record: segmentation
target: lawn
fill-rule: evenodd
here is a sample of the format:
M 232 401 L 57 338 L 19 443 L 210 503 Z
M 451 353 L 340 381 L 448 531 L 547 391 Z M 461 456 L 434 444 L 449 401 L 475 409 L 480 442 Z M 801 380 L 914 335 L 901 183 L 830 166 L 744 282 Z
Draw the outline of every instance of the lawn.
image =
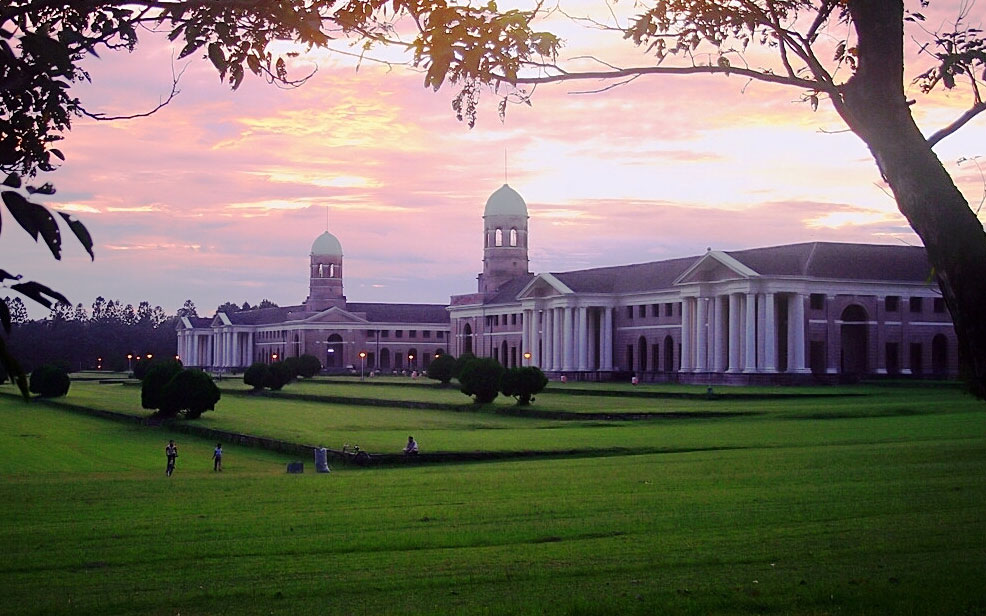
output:
M 843 408 L 832 419 L 787 417 L 783 412 L 718 420 L 689 420 L 550 428 L 551 422 L 478 413 L 478 421 L 508 421 L 494 433 L 541 432 L 609 444 L 611 430 L 641 431 L 671 449 L 704 445 L 701 451 L 345 470 L 326 475 L 285 475 L 283 457 L 233 446 L 227 447 L 225 473 L 212 473 L 209 457 L 213 443 L 181 435 L 178 471 L 165 478 L 163 449 L 170 432 L 91 418 L 0 396 L 0 572 L 2 614 L 711 614 L 974 614 L 986 612 L 986 526 L 981 511 L 986 498 L 986 414 L 955 399 L 952 410 L 916 402 L 924 414 L 888 414 L 859 402 L 851 419 Z M 461 413 L 435 411 L 449 420 L 437 433 L 484 432 L 458 424 Z M 282 400 L 266 414 L 302 412 Z M 215 412 L 214 420 L 240 412 L 232 408 Z M 740 449 L 722 449 L 729 442 L 746 443 Z M 394 422 L 410 411 L 393 410 Z M 358 431 L 362 414 L 350 420 Z

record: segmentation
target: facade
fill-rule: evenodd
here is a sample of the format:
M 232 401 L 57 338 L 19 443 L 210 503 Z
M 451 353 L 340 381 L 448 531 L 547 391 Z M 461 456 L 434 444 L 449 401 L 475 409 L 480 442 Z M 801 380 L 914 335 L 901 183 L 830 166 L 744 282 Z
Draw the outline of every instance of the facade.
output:
M 301 305 L 216 314 L 212 319 L 183 317 L 178 326 L 178 353 L 184 364 L 212 371 L 240 371 L 254 362 L 270 363 L 286 358 L 309 354 L 318 357 L 326 371 L 335 372 L 380 370 L 387 371 L 421 370 L 427 367 L 434 356 L 447 350 L 449 318 L 446 306 L 439 304 L 348 303 L 343 291 L 343 254 L 341 245 L 334 235 L 326 231 L 314 241 L 310 254 L 309 297 Z
M 484 215 L 484 265 L 476 293 L 451 298 L 451 352 L 493 357 L 507 366 L 536 365 L 553 377 L 588 380 L 636 377 L 641 380 L 707 383 L 786 383 L 845 380 L 866 376 L 899 375 L 954 377 L 957 373 L 957 346 L 952 324 L 937 286 L 928 283 L 932 272 L 922 247 L 815 242 L 738 251 L 708 251 L 704 255 L 648 263 L 565 272 L 531 274 L 527 268 L 528 230 L 527 208 L 520 196 L 505 184 L 489 198 Z
M 475 294 L 453 296 L 449 305 L 352 303 L 343 294 L 343 253 L 338 239 L 327 231 L 313 242 L 310 258 L 309 297 L 301 305 L 216 315 L 213 319 L 183 318 L 178 328 L 178 350 L 185 364 L 216 371 L 240 370 L 256 361 L 267 362 L 308 353 L 319 358 L 328 371 L 364 370 L 400 371 L 426 368 L 436 354 L 446 352 L 492 357 L 508 367 L 536 365 L 551 376 L 577 380 L 629 379 L 714 384 L 828 382 L 886 375 L 953 377 L 957 375 L 957 343 L 950 319 L 922 247 L 817 242 L 732 251 L 710 251 L 698 256 L 620 266 L 535 274 L 529 269 L 529 220 L 526 202 L 506 184 L 489 196 L 484 212 L 483 265 Z

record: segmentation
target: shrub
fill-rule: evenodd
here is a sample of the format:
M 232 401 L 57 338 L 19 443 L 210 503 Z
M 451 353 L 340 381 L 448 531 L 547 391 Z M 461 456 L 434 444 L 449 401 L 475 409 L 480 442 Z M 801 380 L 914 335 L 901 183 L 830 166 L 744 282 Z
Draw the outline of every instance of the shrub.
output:
M 288 371 L 289 376 L 288 381 L 296 379 L 300 375 L 301 365 L 301 361 L 299 357 L 289 357 L 281 361 L 283 365 Z
M 309 354 L 303 354 L 298 359 L 298 375 L 307 378 L 311 378 L 317 375 L 321 371 L 322 367 L 321 363 L 317 357 Z
M 505 372 L 501 381 L 501 391 L 504 395 L 516 398 L 518 406 L 526 406 L 534 401 L 534 395 L 541 392 L 547 385 L 548 379 L 538 367 L 528 366 L 509 369 Z
M 70 386 L 70 379 L 66 370 L 59 366 L 47 364 L 37 368 L 31 373 L 29 391 L 43 397 L 58 397 L 66 395 Z
M 180 372 L 166 385 L 162 393 L 161 415 L 173 417 L 183 410 L 187 419 L 195 419 L 201 416 L 205 411 L 214 410 L 216 404 L 221 398 L 221 392 L 208 374 L 200 370 L 194 369 L 188 369 Z
M 455 361 L 452 372 L 452 378 L 458 379 L 464 366 L 470 361 L 477 358 L 474 354 L 466 352 L 459 356 Z
M 143 380 L 149 370 L 155 363 L 152 359 L 148 359 L 143 357 L 137 361 L 133 369 L 133 377 L 139 380 Z
M 179 360 L 169 359 L 154 363 L 144 375 L 141 388 L 141 406 L 146 409 L 160 409 L 162 404 L 162 394 L 165 387 L 183 368 L 182 364 Z
M 457 360 L 451 355 L 444 354 L 435 358 L 430 364 L 427 370 L 427 374 L 428 378 L 439 381 L 443 385 L 447 385 L 453 377 L 453 371 Z
M 243 378 L 244 383 L 252 387 L 254 391 L 258 391 L 264 388 L 269 377 L 270 371 L 266 363 L 258 362 L 251 365 L 245 372 Z
M 461 386 L 460 391 L 466 395 L 473 396 L 476 404 L 483 404 L 491 402 L 497 397 L 500 387 L 501 379 L 504 373 L 504 368 L 500 363 L 491 358 L 474 358 L 465 362 L 458 377 Z
M 279 390 L 293 378 L 290 368 L 283 362 L 274 362 L 268 366 L 268 377 L 265 382 L 264 386 L 272 390 Z

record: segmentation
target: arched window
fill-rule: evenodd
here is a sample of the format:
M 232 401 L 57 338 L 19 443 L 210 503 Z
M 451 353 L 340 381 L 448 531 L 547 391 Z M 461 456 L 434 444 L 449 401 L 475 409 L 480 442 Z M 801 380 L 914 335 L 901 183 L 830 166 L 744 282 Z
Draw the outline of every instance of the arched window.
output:
M 344 361 L 343 354 L 343 338 L 338 334 L 331 334 L 326 341 L 326 351 L 325 366 L 328 368 L 335 368 L 343 366 Z
M 498 228 L 495 231 L 495 240 L 494 242 L 496 247 L 500 247 L 503 246 L 503 233 L 502 229 Z
M 647 371 L 647 343 L 645 337 L 641 336 L 638 340 L 638 351 L 639 371 L 642 373 Z
M 470 324 L 466 323 L 463 329 L 463 336 L 462 353 L 473 353 L 472 329 Z
M 333 278 L 337 277 L 336 264 L 330 264 L 329 267 L 329 278 Z
M 509 245 L 512 247 L 516 247 L 518 244 L 518 232 L 516 228 L 511 228 L 509 236 Z
M 317 273 L 316 277 L 321 278 L 325 277 L 324 276 L 324 265 L 322 264 L 318 264 L 317 269 Z

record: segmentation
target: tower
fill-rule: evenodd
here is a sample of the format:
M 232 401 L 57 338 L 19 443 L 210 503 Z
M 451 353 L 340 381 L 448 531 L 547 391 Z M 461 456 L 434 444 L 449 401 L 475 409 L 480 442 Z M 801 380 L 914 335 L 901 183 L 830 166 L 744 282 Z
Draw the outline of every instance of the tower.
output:
M 479 275 L 479 292 L 489 296 L 493 294 L 506 282 L 518 276 L 529 274 L 528 245 L 528 212 L 526 204 L 520 195 L 505 183 L 488 198 L 484 212 L 484 246 L 483 273 Z
M 310 258 L 310 286 L 309 297 L 306 303 L 307 312 L 319 312 L 334 306 L 345 309 L 346 299 L 343 293 L 342 263 L 343 255 L 341 244 L 335 236 L 326 231 L 313 241 Z

